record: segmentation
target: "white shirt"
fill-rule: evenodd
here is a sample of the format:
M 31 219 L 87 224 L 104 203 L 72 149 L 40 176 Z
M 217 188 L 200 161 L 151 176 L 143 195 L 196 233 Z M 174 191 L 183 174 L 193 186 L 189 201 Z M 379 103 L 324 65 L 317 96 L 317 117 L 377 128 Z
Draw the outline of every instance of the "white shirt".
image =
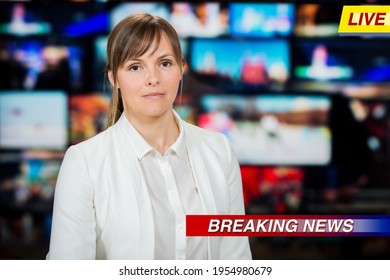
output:
M 140 163 L 149 193 L 153 210 L 154 225 L 155 233 L 155 250 L 154 255 L 155 259 L 207 259 L 207 243 L 205 237 L 186 237 L 186 214 L 205 214 L 205 212 L 194 178 L 185 143 L 185 135 L 181 121 L 179 117 L 175 115 L 180 131 L 179 135 L 177 139 L 166 152 L 162 155 L 148 144 L 128 120 L 126 128 L 132 140 L 131 145 L 135 152 Z

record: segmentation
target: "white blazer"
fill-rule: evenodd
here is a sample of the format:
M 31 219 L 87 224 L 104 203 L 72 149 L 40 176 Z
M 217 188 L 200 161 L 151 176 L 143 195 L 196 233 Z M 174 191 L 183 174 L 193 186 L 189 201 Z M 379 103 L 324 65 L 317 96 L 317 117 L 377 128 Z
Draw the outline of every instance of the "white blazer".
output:
M 117 123 L 101 133 L 86 141 L 70 147 L 66 153 L 58 177 L 55 193 L 52 228 L 48 259 L 128 259 L 141 260 L 154 259 L 154 226 L 151 202 L 138 160 L 129 142 L 131 140 L 125 132 L 124 125 L 127 120 L 123 114 Z M 241 176 L 238 163 L 228 140 L 224 135 L 197 127 L 180 120 L 183 125 L 189 157 L 202 202 L 206 209 L 206 214 L 244 214 Z M 207 237 L 208 259 L 251 259 L 248 237 Z

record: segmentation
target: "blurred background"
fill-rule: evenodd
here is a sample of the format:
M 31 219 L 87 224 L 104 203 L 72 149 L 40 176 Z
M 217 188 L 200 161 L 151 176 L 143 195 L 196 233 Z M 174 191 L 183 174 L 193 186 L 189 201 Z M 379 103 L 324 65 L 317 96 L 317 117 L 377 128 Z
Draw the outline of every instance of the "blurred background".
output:
M 241 165 L 246 210 L 248 214 L 390 214 L 390 54 L 388 37 L 339 37 L 337 31 L 343 4 L 372 3 L 377 1 L 346 1 L 246 2 L 162 2 L 80 1 L 0 1 L 0 259 L 44 259 L 48 249 L 55 182 L 64 153 L 67 148 L 100 132 L 105 124 L 110 92 L 104 73 L 107 36 L 115 24 L 130 13 L 145 12 L 160 16 L 171 22 L 179 34 L 186 61 L 183 97 L 175 103 L 175 109 L 187 121 L 208 129 L 222 132 L 229 137 Z M 254 259 L 386 259 L 390 257 L 390 239 L 386 237 L 255 237 L 250 239 Z

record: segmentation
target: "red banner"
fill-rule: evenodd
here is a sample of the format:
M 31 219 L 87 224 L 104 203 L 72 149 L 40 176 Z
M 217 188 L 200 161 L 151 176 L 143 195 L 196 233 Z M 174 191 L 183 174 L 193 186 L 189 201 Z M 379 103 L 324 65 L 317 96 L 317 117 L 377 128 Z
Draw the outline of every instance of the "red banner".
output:
M 322 216 L 316 215 L 187 215 L 186 220 L 186 235 L 189 236 L 337 236 L 354 235 L 355 221 L 352 217 L 342 215 L 338 216 L 332 215 L 326 215 Z

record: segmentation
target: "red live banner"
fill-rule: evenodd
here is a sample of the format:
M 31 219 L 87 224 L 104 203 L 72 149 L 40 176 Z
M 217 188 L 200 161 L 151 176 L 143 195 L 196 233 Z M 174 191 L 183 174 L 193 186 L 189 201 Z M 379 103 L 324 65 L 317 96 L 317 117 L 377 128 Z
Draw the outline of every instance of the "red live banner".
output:
M 390 231 L 389 222 L 390 216 L 348 215 L 186 215 L 186 235 L 189 236 L 348 236 L 389 235 Z

